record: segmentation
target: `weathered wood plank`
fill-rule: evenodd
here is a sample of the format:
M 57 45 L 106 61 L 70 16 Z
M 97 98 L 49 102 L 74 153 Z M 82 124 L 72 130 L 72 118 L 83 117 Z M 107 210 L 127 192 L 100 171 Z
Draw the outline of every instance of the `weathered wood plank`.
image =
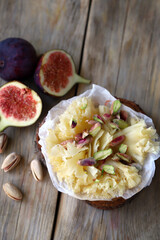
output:
M 152 116 L 155 121 L 159 130 L 160 130 L 159 124 L 158 124 L 160 117 L 158 113 L 159 95 L 159 69 L 158 67 L 160 59 L 159 55 L 160 51 L 159 40 L 160 31 L 158 25 L 160 18 L 159 19 L 160 7 L 160 1 L 132 1 L 129 9 L 124 38 L 122 49 L 122 53 L 120 59 L 120 69 L 119 73 L 118 80 L 115 91 L 116 95 L 136 101 L 144 110 L 148 115 Z
M 128 7 L 128 1 L 100 1 L 92 0 L 91 9 L 88 28 L 83 57 L 81 73 L 84 76 L 92 80 L 92 82 L 103 86 L 110 90 L 114 94 L 118 73 L 118 68 L 124 29 Z M 59 209 L 54 239 L 74 239 L 78 240 L 87 239 L 101 240 L 108 239 L 114 239 L 113 227 L 110 226 L 116 216 L 113 211 L 110 217 L 110 211 L 106 212 L 95 209 L 85 203 L 85 202 L 74 199 L 66 195 L 62 194 Z M 78 95 L 89 87 L 80 85 L 78 88 Z
M 114 95 L 115 85 L 117 80 L 119 63 L 121 50 L 122 41 L 124 32 L 125 22 L 127 14 L 128 8 L 128 1 L 109 1 L 98 1 L 94 0 L 92 6 L 85 45 L 81 74 L 86 76 L 86 78 L 91 79 L 93 83 L 101 85 L 105 87 Z M 87 86 L 80 85 L 78 89 L 78 94 L 82 92 L 89 87 Z
M 36 183 L 31 175 L 29 164 L 35 155 L 34 152 L 34 146 L 35 132 L 37 124 L 26 128 L 8 128 L 6 131 L 10 138 L 9 144 L 5 152 L 0 158 L 1 163 L 7 154 L 13 151 L 20 153 L 23 157 L 22 162 L 15 169 L 8 173 L 1 173 L 0 178 L 0 188 L 6 182 L 12 182 L 18 186 L 24 193 L 24 198 L 22 203 L 17 203 L 7 198 L 5 194 L 1 190 L 0 197 L 0 221 L 1 225 L 0 234 L 0 239 L 6 240 L 11 239 L 50 239 L 51 237 L 57 198 L 57 192 L 53 187 L 47 173 L 45 175 L 43 183 Z M 39 55 L 40 54 L 50 49 L 61 48 L 69 52 L 73 57 L 77 70 L 79 65 L 84 32 L 88 8 L 88 1 L 83 0 L 75 1 L 67 1 L 61 0 L 49 1 L 30 1 L 2 0 L 0 6 L 0 40 L 10 37 L 21 37 L 31 42 L 35 47 Z M 35 89 L 40 95 L 43 101 L 43 111 L 40 122 L 50 108 L 62 99 L 54 99 L 41 93 L 34 85 L 31 80 L 29 84 L 26 80 L 25 83 Z M 67 98 L 73 96 L 75 92 L 75 87 L 64 97 Z M 0 80 L 1 85 L 5 83 L 3 80 Z
M 108 88 L 114 94 L 120 97 L 124 97 L 136 101 L 144 110 L 148 114 L 153 118 L 159 132 L 160 129 L 159 124 L 159 105 L 160 101 L 159 92 L 160 81 L 159 79 L 160 73 L 159 66 L 160 56 L 159 52 L 160 48 L 159 40 L 160 32 L 159 28 L 160 14 L 160 1 L 143 1 L 135 0 L 129 2 L 124 32 L 122 39 L 122 47 L 120 52 L 119 61 L 115 63 L 117 83 L 112 77 L 113 83 L 109 85 L 110 81 L 104 81 L 104 77 L 108 75 L 104 72 L 99 73 L 100 69 L 94 69 L 94 60 L 90 64 L 90 59 L 95 53 L 93 48 L 91 53 L 88 49 L 92 48 L 95 40 L 98 36 L 92 41 L 92 44 L 86 43 L 87 48 L 84 52 L 82 68 L 82 72 L 89 76 L 89 73 L 93 75 L 94 82 Z M 60 209 L 55 236 L 58 238 L 58 232 L 63 239 L 62 227 L 65 224 L 64 231 L 67 237 L 73 236 L 72 232 L 74 232 L 77 239 L 121 239 L 125 240 L 130 239 L 146 240 L 153 239 L 157 240 L 160 239 L 159 216 L 160 206 L 159 202 L 160 196 L 160 192 L 159 188 L 160 182 L 160 177 L 159 164 L 157 161 L 157 170 L 151 186 L 145 189 L 139 194 L 129 203 L 118 209 L 111 211 L 106 211 L 96 210 L 82 202 L 63 196 L 61 200 Z M 102 69 L 104 63 L 103 61 L 98 68 Z M 79 93 L 85 89 L 81 86 L 78 92 Z M 73 226 L 68 232 L 67 226 Z M 113 74 L 111 69 L 108 77 Z M 89 38 L 91 30 L 87 33 Z M 100 9 L 96 8 L 97 12 Z M 63 214 L 66 213 L 67 217 Z
M 140 105 L 148 115 L 152 117 L 155 123 L 158 132 L 160 132 L 159 119 L 160 121 L 159 109 L 160 97 L 159 93 L 160 79 L 159 80 L 160 72 L 159 68 L 160 60 L 160 46 L 159 42 L 160 32 L 159 26 L 160 18 L 160 1 L 150 1 L 131 1 L 130 4 L 122 48 L 120 63 L 120 68 L 116 90 L 116 95 L 120 97 L 131 99 Z M 144 240 L 153 239 L 157 240 L 160 239 L 160 220 L 157 213 L 160 211 L 160 205 L 158 199 L 160 199 L 160 192 L 159 190 L 160 180 L 159 176 L 160 172 L 159 168 L 160 164 L 157 160 L 156 166 L 157 166 L 156 174 L 150 186 L 142 191 L 129 205 L 127 205 L 119 211 L 116 211 L 118 215 L 118 221 L 119 225 L 117 235 L 120 239 L 137 239 Z M 122 233 L 119 236 L 118 232 Z

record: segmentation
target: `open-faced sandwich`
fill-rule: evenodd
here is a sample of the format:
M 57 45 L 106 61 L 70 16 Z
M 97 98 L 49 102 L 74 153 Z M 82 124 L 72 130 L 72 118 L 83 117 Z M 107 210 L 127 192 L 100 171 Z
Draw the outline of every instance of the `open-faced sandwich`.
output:
M 50 110 L 44 122 L 38 131 L 39 143 L 49 171 L 50 176 L 55 187 L 60 191 L 68 194 L 79 199 L 86 200 L 93 206 L 103 209 L 113 208 L 119 206 L 134 195 L 150 184 L 155 171 L 155 161 L 159 156 L 160 147 L 157 134 L 151 119 L 142 113 L 142 111 L 135 103 L 122 99 L 116 99 L 105 89 L 94 84 L 92 89 L 77 97 L 61 102 Z

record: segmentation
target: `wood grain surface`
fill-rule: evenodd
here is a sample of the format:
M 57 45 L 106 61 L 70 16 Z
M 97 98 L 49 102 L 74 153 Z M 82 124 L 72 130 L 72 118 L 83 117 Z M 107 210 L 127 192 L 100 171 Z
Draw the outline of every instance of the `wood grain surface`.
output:
M 160 72 L 155 62 L 159 62 L 160 55 L 158 53 L 160 44 L 158 38 L 158 22 L 160 10 L 160 1 L 93 1 L 92 2 L 84 51 L 81 73 L 92 80 L 95 83 L 107 88 L 113 94 L 117 96 L 133 100 L 141 106 L 157 123 L 158 132 L 160 128 L 158 125 L 160 96 L 155 88 L 160 82 L 158 75 Z M 156 174 L 150 187 L 146 188 L 129 203 L 118 209 L 108 211 L 98 210 L 86 205 L 83 201 L 76 200 L 65 195 L 62 196 L 59 208 L 59 212 L 55 232 L 55 239 L 76 239 L 80 240 L 85 239 L 101 240 L 105 239 L 138 240 L 152 239 L 156 240 L 160 239 L 160 232 L 159 225 L 160 221 L 158 213 L 160 206 L 159 202 L 160 196 L 159 183 L 160 183 L 158 163 Z M 87 86 L 79 85 L 77 95 L 88 89 Z
M 34 139 L 35 141 L 35 133 L 38 122 L 32 126 L 25 128 L 8 128 L 5 132 L 9 135 L 10 139 L 9 144 L 4 154 L 2 154 L 0 161 L 2 162 L 6 155 L 14 151 L 22 155 L 23 159 L 19 165 L 9 173 L 5 173 L 1 172 L 0 179 L 0 189 L 4 182 L 12 182 L 20 188 L 24 194 L 24 198 L 22 202 L 18 203 L 8 199 L 2 190 L 0 192 L 0 239 L 7 240 L 18 239 L 16 240 L 32 239 L 47 240 L 51 238 L 54 224 L 54 218 L 57 201 L 57 190 L 53 187 L 46 170 L 44 181 L 39 183 L 35 182 L 31 174 L 29 165 L 31 160 L 36 157 Z M 0 40 L 10 37 L 21 37 L 30 41 L 35 47 L 38 53 L 41 54 L 51 49 L 63 49 L 67 51 L 73 56 L 77 70 L 78 70 L 83 42 L 89 2 L 85 0 L 77 1 L 49 1 L 30 1 L 2 0 L 0 3 Z M 33 79 L 24 82 L 35 89 L 40 95 L 43 101 L 43 112 L 39 121 L 43 119 L 49 109 L 63 99 L 54 99 L 39 92 L 33 83 Z M 75 87 L 64 98 L 69 98 L 75 94 Z M 2 79 L 1 85 L 5 83 Z
M 6 0 L 0 0 L 0 40 L 10 37 L 21 37 L 30 41 L 35 47 L 38 53 L 41 54 L 51 49 L 61 48 L 69 52 L 73 57 L 77 70 L 81 75 L 106 88 L 114 95 L 132 100 L 139 104 L 148 115 L 152 117 L 160 135 L 160 116 L 159 112 L 160 106 L 160 96 L 159 92 L 160 86 L 160 30 L 159 26 L 160 18 L 160 0 L 52 0 L 40 1 Z M 88 205 L 84 201 L 80 201 L 58 192 L 52 185 L 46 170 L 44 168 L 45 176 L 44 181 L 39 183 L 35 182 L 31 174 L 29 165 L 31 160 L 37 156 L 35 152 L 34 142 L 37 123 L 32 126 L 25 128 L 9 128 L 4 131 L 10 136 L 6 152 L 0 156 L 0 163 L 9 152 L 15 151 L 23 156 L 21 163 L 9 173 L 0 173 L 0 189 L 5 182 L 11 182 L 18 186 L 24 194 L 24 200 L 19 203 L 8 199 L 4 193 L 0 190 L 0 239 L 5 240 L 78 240 L 160 240 L 160 220 L 159 216 L 160 208 L 160 163 L 156 162 L 156 173 L 150 186 L 145 189 L 129 203 L 118 209 L 106 211 L 96 209 Z M 39 92 L 31 79 L 24 82 L 39 93 L 43 101 L 43 112 L 39 120 L 40 123 L 49 109 L 60 101 L 86 90 L 90 87 L 79 83 L 78 88 L 74 87 L 67 95 L 59 99 L 54 99 Z M 6 82 L 0 80 L 1 85 Z

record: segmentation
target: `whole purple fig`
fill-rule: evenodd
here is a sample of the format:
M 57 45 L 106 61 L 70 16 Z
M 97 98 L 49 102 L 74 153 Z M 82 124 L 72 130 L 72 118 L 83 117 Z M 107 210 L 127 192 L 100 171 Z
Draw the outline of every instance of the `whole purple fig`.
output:
M 27 41 L 23 39 L 19 38 L 8 38 L 0 42 L 0 77 L 5 80 L 7 81 L 14 80 L 19 80 L 23 81 L 26 78 L 32 75 L 35 69 L 35 68 L 37 61 L 37 57 L 36 52 L 33 46 Z

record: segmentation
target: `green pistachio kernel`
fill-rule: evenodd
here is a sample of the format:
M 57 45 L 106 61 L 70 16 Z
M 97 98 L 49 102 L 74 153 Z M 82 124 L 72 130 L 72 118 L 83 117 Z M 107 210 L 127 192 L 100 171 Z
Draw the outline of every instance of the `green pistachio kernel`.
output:
M 109 174 L 113 174 L 114 175 L 115 174 L 115 170 L 113 166 L 111 165 L 107 165 L 107 164 L 103 166 L 103 170 L 107 173 Z

